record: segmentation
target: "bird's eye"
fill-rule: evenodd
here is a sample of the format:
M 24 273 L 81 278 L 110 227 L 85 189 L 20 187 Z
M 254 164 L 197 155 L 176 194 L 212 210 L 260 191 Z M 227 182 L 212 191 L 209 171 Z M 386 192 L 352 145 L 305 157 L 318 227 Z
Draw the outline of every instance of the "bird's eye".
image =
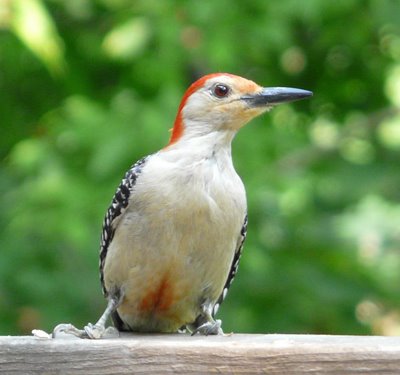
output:
M 213 91 L 214 95 L 219 98 L 221 98 L 226 97 L 229 93 L 229 87 L 223 84 L 218 84 L 214 86 Z

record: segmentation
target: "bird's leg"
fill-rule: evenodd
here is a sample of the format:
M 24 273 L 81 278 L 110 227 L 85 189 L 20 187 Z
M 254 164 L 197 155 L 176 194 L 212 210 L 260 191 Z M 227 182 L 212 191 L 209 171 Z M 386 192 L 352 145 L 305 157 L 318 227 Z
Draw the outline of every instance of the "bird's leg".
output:
M 221 327 L 222 323 L 221 320 L 214 320 L 211 313 L 212 309 L 211 304 L 203 304 L 202 307 L 202 312 L 197 318 L 195 322 L 189 327 L 192 332 L 192 336 L 198 333 L 202 335 L 223 335 L 223 331 Z
M 114 337 L 118 336 L 118 332 L 115 328 L 111 326 L 106 328 L 105 325 L 108 319 L 111 314 L 118 306 L 120 302 L 120 297 L 114 296 L 109 299 L 106 309 L 95 325 L 89 323 L 85 326 L 83 330 L 77 328 L 70 324 L 60 324 L 55 327 L 52 334 L 52 338 L 59 338 L 65 335 L 74 336 L 81 338 L 98 339 L 108 337 Z
M 105 325 L 111 314 L 115 311 L 118 306 L 120 302 L 120 298 L 114 297 L 109 299 L 106 309 L 95 325 L 88 323 L 84 328 L 85 333 L 87 334 L 88 338 L 92 339 L 96 339 L 113 336 L 118 336 L 118 331 L 114 327 L 110 326 L 106 328 Z

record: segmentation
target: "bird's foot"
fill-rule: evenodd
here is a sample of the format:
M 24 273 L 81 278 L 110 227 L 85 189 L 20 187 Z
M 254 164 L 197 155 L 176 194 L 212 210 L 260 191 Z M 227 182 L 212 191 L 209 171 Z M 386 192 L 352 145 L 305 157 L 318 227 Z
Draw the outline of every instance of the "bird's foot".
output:
M 86 330 L 81 330 L 77 328 L 71 324 L 67 324 L 63 323 L 62 324 L 58 324 L 54 329 L 52 333 L 52 338 L 86 338 L 88 337 L 85 331 Z
M 217 320 L 213 321 L 207 322 L 198 327 L 192 332 L 192 336 L 198 333 L 202 335 L 208 336 L 209 335 L 223 335 L 222 324 L 221 320 Z
M 106 328 L 104 326 L 97 324 L 94 325 L 89 322 L 82 331 L 71 324 L 60 324 L 55 327 L 51 336 L 53 338 L 59 339 L 60 338 L 72 338 L 91 339 L 112 338 L 119 337 L 119 333 L 115 328 L 111 326 Z M 36 331 L 32 333 L 37 337 L 43 337 L 43 335 L 35 330 Z
M 88 338 L 93 339 L 110 338 L 114 338 L 119 337 L 119 333 L 118 330 L 111 326 L 107 327 L 107 328 L 102 325 L 96 324 L 94 325 L 90 323 L 89 323 L 84 327 L 84 331 Z

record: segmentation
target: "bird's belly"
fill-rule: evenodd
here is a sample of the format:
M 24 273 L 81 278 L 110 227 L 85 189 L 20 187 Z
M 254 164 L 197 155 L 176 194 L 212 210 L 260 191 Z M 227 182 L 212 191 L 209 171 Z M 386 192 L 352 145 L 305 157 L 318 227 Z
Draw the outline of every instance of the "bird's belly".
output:
M 201 312 L 202 303 L 213 305 L 221 294 L 231 266 L 246 211 L 246 199 L 242 182 L 232 169 L 226 168 L 221 170 L 215 162 L 206 161 L 201 165 L 179 168 L 173 164 L 160 161 L 161 154 L 151 158 L 137 183 L 129 205 L 118 225 L 108 251 L 103 271 L 105 287 L 109 291 L 120 290 L 124 297 L 118 311 L 123 321 L 134 331 L 153 331 L 168 332 L 175 331 L 183 325 L 192 323 Z
M 124 298 L 118 310 L 121 319 L 134 331 L 157 332 L 176 332 L 181 326 L 194 321 L 199 312 L 199 304 L 201 285 L 201 281 L 196 277 L 187 272 L 183 272 L 180 265 L 165 264 L 162 266 L 154 267 L 154 272 L 139 273 L 131 272 L 130 277 L 125 283 L 123 290 Z
M 127 213 L 115 234 L 113 242 L 109 249 L 104 269 L 105 283 L 107 290 L 119 289 L 124 297 L 117 311 L 122 319 L 133 331 L 147 331 L 172 332 L 187 324 L 192 323 L 201 312 L 201 304 L 207 302 L 215 302 L 221 293 L 231 265 L 241 225 L 239 220 L 235 220 L 235 225 L 225 223 L 226 214 L 222 213 L 212 215 L 206 210 L 196 212 L 190 211 L 190 215 L 184 215 L 179 210 L 165 215 L 145 215 L 135 212 Z

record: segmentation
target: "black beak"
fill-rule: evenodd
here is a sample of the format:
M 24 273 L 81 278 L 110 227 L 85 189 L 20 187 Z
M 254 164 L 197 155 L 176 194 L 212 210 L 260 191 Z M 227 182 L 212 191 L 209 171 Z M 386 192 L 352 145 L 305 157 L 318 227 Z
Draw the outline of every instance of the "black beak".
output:
M 249 106 L 254 107 L 261 107 L 279 104 L 289 102 L 295 101 L 307 98 L 313 95 L 313 92 L 301 89 L 281 87 L 273 87 L 271 88 L 263 88 L 262 91 L 254 95 L 250 94 L 242 96 L 241 99 L 245 101 Z

